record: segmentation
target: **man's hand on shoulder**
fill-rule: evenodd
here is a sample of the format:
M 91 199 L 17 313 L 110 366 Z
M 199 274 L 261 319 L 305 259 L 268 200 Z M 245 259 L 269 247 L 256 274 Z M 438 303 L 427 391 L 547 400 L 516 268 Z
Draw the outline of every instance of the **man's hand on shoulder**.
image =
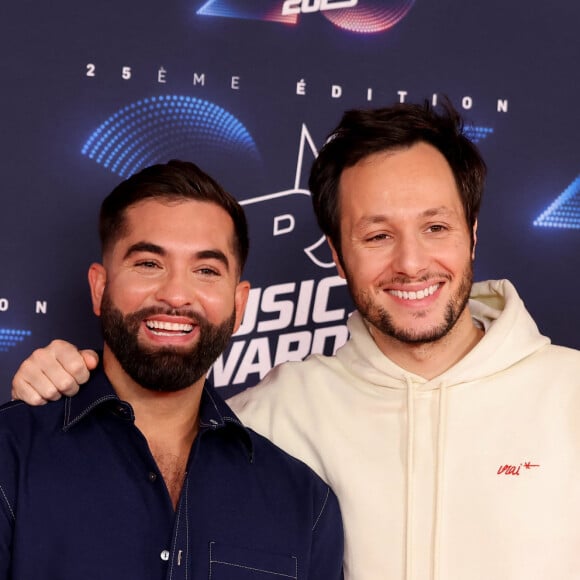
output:
M 33 352 L 30 357 L 23 362 L 15 374 L 12 384 L 12 398 L 22 400 L 31 405 L 42 405 L 49 401 L 58 400 L 62 395 L 73 396 L 78 392 L 80 385 L 88 381 L 91 371 L 97 366 L 99 358 L 96 352 L 91 350 L 78 350 L 73 344 L 60 340 L 54 340 L 47 346 Z

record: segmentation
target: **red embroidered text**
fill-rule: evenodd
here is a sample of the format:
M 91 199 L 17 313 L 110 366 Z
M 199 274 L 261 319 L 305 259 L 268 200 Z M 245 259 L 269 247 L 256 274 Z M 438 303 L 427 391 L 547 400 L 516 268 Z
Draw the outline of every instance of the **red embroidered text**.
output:
M 500 466 L 497 472 L 498 475 L 504 474 L 505 475 L 519 476 L 521 468 L 524 467 L 524 469 L 529 470 L 533 468 L 540 467 L 540 464 L 534 464 L 529 461 L 516 465 L 510 465 L 508 464 Z

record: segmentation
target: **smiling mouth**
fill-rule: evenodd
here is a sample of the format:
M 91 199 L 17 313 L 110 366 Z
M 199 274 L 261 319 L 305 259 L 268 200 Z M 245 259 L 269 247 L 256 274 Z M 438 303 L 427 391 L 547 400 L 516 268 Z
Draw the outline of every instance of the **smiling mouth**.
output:
M 190 324 L 166 322 L 147 320 L 145 323 L 148 329 L 154 334 L 158 336 L 179 336 L 186 335 L 192 332 L 194 325 Z
M 441 284 L 434 284 L 422 290 L 416 291 L 411 291 L 389 290 L 388 293 L 400 299 L 407 300 L 419 300 L 427 297 L 433 295 L 437 291 Z

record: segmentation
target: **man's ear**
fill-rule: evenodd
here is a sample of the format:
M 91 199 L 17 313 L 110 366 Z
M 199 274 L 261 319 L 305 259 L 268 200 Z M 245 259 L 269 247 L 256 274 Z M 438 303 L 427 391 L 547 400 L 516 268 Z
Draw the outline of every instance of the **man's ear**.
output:
M 233 333 L 237 332 L 242 322 L 249 295 L 250 287 L 250 283 L 247 281 L 240 281 L 237 285 L 234 298 L 235 302 L 235 321 Z
M 101 312 L 101 307 L 102 297 L 105 289 L 107 276 L 105 267 L 102 264 L 94 263 L 89 267 L 88 276 L 94 315 L 100 316 Z
M 475 251 L 477 240 L 477 232 L 478 222 L 476 218 L 473 228 L 473 237 L 472 256 L 472 260 L 476 259 L 475 258 Z
M 328 243 L 331 250 L 333 260 L 336 266 L 339 276 L 345 280 L 346 276 L 340 260 L 337 252 L 330 238 L 326 236 L 327 243 Z

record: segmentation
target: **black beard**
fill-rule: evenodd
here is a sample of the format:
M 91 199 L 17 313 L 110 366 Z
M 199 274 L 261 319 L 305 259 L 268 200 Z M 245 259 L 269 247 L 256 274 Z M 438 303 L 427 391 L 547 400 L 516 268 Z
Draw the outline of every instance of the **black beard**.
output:
M 396 326 L 391 315 L 382 307 L 376 307 L 366 293 L 359 292 L 356 296 L 352 295 L 353 300 L 362 317 L 384 335 L 403 343 L 417 345 L 435 342 L 443 338 L 450 332 L 465 309 L 467 305 L 473 282 L 473 267 L 471 261 L 463 273 L 460 285 L 457 291 L 448 303 L 445 311 L 444 320 L 439 326 L 427 329 L 423 332 L 415 332 Z
M 100 317 L 102 331 L 105 342 L 119 362 L 124 371 L 139 385 L 147 389 L 162 392 L 175 392 L 191 386 L 207 373 L 217 358 L 225 349 L 232 336 L 235 320 L 235 311 L 220 325 L 212 325 L 205 318 L 188 310 L 169 310 L 161 308 L 147 308 L 125 315 L 116 307 L 105 289 L 102 300 Z M 184 316 L 195 320 L 199 327 L 199 340 L 192 348 L 185 350 L 174 347 L 146 348 L 138 342 L 138 333 L 143 319 L 159 314 Z

